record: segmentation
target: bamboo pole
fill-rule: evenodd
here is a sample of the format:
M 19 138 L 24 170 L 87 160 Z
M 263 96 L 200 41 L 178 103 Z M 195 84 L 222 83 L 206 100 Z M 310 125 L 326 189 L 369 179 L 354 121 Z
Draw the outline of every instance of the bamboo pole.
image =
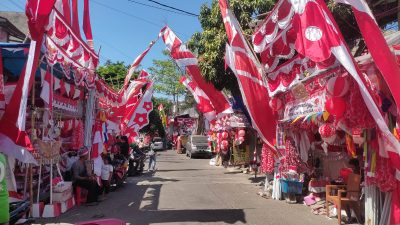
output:
M 31 140 L 33 139 L 35 130 L 35 112 L 34 108 L 35 104 L 35 83 L 35 79 L 34 77 L 33 83 L 31 101 Z M 33 173 L 32 164 L 29 164 L 29 197 L 31 208 L 33 204 Z M 32 207 L 30 213 L 31 215 L 32 213 Z M 37 194 L 39 194 L 38 192 Z

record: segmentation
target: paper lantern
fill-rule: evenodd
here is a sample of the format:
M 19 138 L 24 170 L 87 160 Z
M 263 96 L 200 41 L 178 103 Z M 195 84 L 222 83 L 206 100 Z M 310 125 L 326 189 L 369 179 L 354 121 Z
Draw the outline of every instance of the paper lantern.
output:
M 281 99 L 279 98 L 272 98 L 269 102 L 269 106 L 270 106 L 272 110 L 277 111 L 283 108 L 283 104 Z
M 349 82 L 346 77 L 336 76 L 338 77 L 333 77 L 328 80 L 326 87 L 326 89 L 329 95 L 336 97 L 342 97 L 347 94 L 347 93 L 349 90 Z
M 224 131 L 223 133 L 222 131 L 222 139 L 227 139 L 228 137 L 228 132 Z
M 240 137 L 244 137 L 246 133 L 244 129 L 242 129 L 238 131 L 239 138 Z
M 342 118 L 345 112 L 346 108 L 346 103 L 343 98 L 339 97 L 333 97 L 331 98 L 330 98 L 326 101 L 325 106 L 326 111 L 333 115 L 338 119 Z
M 336 128 L 331 124 L 323 124 L 323 125 L 319 127 L 319 132 L 323 141 L 330 144 L 334 142 L 337 136 L 336 133 Z

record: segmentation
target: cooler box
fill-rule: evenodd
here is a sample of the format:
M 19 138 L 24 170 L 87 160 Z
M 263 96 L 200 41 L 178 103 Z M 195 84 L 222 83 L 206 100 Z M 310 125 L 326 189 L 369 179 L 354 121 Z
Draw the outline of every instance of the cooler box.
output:
M 291 181 L 283 179 L 281 179 L 281 189 L 283 193 L 297 194 L 301 194 L 302 192 L 303 182 L 295 181 Z

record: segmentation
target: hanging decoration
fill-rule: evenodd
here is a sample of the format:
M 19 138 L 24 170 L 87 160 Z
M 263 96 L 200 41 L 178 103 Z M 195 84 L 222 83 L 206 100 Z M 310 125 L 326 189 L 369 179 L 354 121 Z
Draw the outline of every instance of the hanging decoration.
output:
M 337 135 L 336 134 L 336 128 L 331 124 L 326 123 L 321 126 L 320 126 L 318 130 L 321 136 L 322 140 L 329 144 L 333 143 L 336 139 Z

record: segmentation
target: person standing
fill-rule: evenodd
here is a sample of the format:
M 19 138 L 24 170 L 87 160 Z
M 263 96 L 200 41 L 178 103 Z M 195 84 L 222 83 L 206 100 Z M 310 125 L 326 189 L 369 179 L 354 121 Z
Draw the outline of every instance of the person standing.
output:
M 153 171 L 155 170 L 156 162 L 156 154 L 153 148 L 150 148 L 149 152 L 147 154 L 149 158 L 148 171 Z
M 89 150 L 85 147 L 82 147 L 79 151 L 79 160 L 76 161 L 72 166 L 72 175 L 73 185 L 74 187 L 78 186 L 87 189 L 88 193 L 87 198 L 87 204 L 92 204 L 97 202 L 98 201 L 98 197 L 100 193 L 100 188 L 96 180 L 96 176 L 89 176 L 86 167 L 85 163 L 88 159 Z

